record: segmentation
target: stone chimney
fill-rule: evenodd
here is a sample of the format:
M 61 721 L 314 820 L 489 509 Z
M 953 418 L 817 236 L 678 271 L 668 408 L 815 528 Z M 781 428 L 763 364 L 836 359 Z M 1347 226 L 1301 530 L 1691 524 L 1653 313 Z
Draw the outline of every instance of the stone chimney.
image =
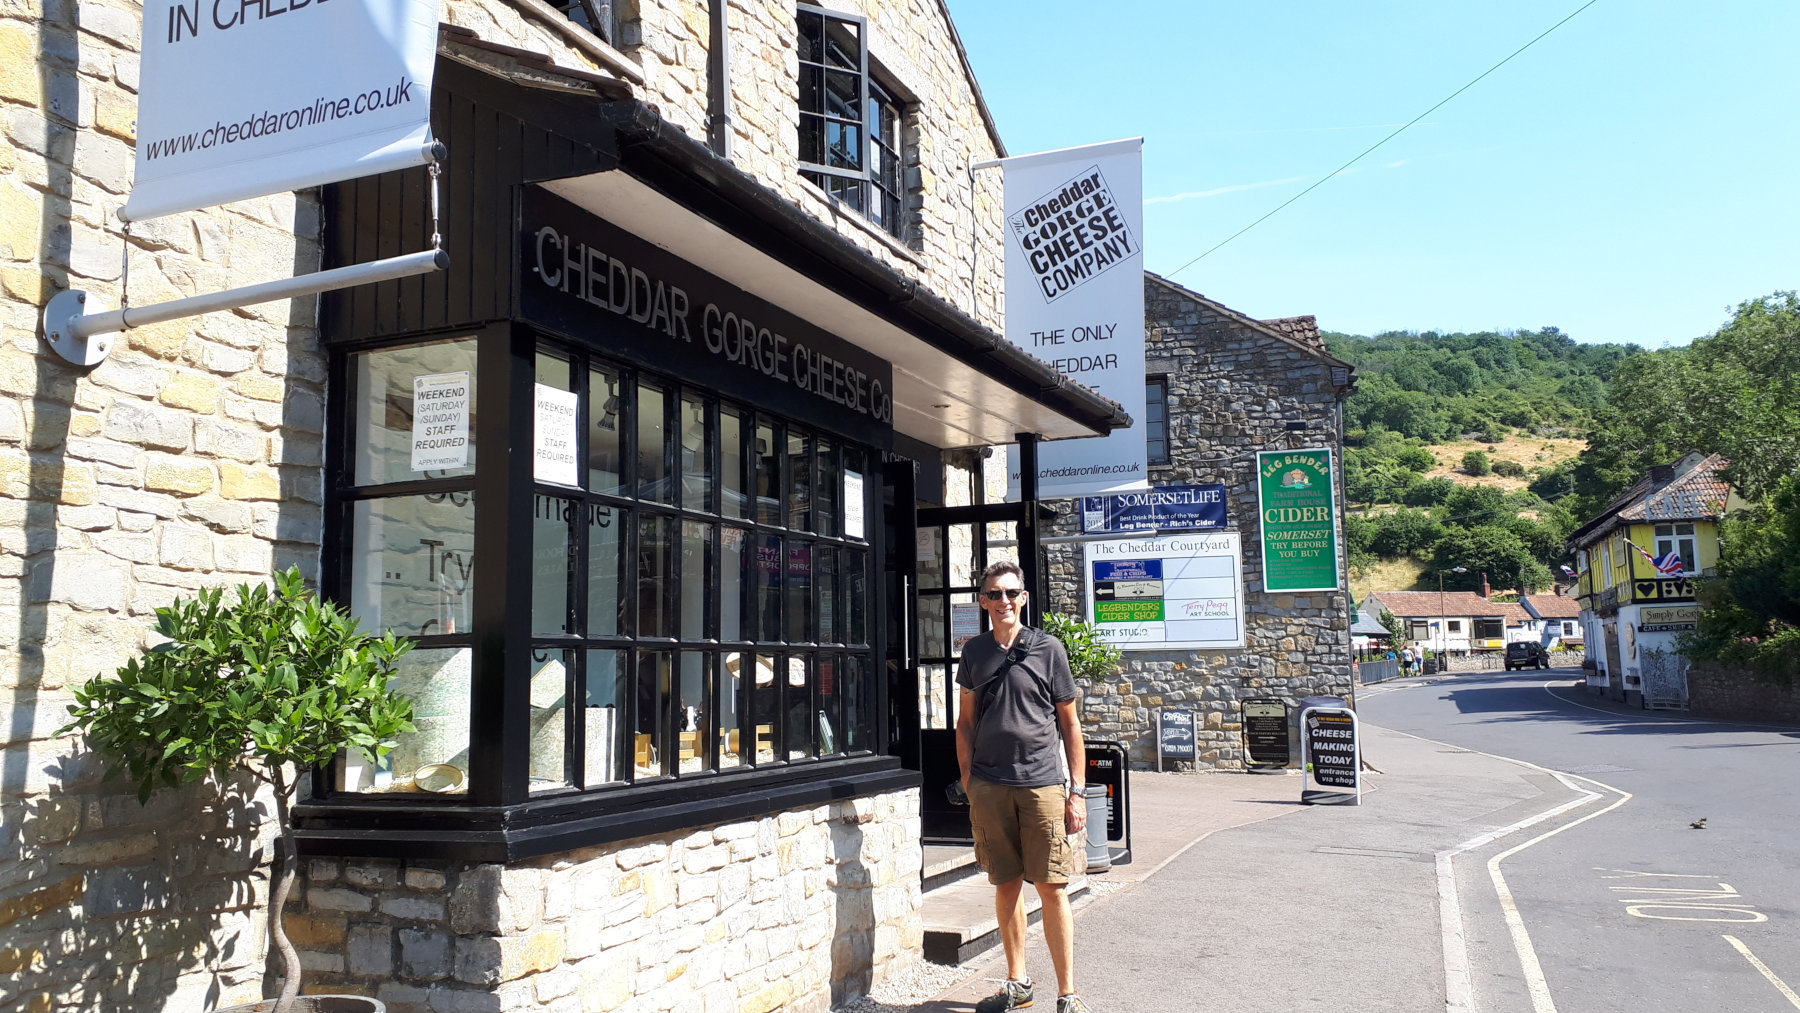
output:
M 1484 572 L 1481 573 L 1481 595 L 1483 599 L 1489 599 L 1491 591 L 1487 574 Z
M 1653 465 L 1650 470 L 1650 478 L 1653 486 L 1659 488 L 1666 485 L 1675 478 L 1675 465 L 1664 465 Z

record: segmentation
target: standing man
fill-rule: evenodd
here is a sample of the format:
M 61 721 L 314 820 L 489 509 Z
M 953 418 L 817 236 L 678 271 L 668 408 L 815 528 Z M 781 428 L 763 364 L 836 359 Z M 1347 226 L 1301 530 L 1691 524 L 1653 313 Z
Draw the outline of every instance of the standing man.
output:
M 1090 1013 L 1076 991 L 1073 962 L 1073 926 L 1066 885 L 1077 870 L 1077 848 L 1069 839 L 1085 825 L 1085 753 L 1075 706 L 1076 691 L 1065 649 L 1058 639 L 1022 624 L 1027 596 L 1018 564 L 1001 560 L 984 571 L 979 605 L 990 615 L 992 629 L 965 644 L 956 674 L 960 692 L 956 742 L 963 787 L 968 796 L 977 857 L 996 889 L 996 913 L 1009 971 L 1000 991 L 976 1004 L 977 1013 L 1000 1013 L 1033 1005 L 1034 987 L 1026 966 L 1027 917 L 1022 900 L 1023 882 L 1029 878 L 1040 896 L 1044 932 L 1056 972 L 1058 991 L 1056 1013 Z
M 1414 652 L 1412 646 L 1408 645 L 1401 650 L 1401 674 L 1409 676 L 1414 674 Z

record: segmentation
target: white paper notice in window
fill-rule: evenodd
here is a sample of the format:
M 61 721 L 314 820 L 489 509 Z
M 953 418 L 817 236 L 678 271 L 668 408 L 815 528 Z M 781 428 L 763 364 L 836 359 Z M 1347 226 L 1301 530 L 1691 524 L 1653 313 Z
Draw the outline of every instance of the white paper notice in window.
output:
M 863 475 L 847 470 L 844 475 L 843 503 L 844 507 L 844 536 L 851 538 L 866 538 L 865 528 Z
M 470 405 L 470 372 L 461 372 L 416 376 L 413 385 L 413 404 L 411 470 L 418 472 L 462 468 L 467 466 Z
M 576 449 L 579 396 L 575 393 L 538 383 L 535 387 L 534 437 L 534 478 L 539 481 L 570 486 L 579 485 L 576 461 Z

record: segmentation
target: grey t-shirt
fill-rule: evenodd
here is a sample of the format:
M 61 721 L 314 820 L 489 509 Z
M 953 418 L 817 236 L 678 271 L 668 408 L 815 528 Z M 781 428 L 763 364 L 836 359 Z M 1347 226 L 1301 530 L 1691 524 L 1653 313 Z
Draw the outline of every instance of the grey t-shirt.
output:
M 990 631 L 968 641 L 961 654 L 956 679 L 958 685 L 974 691 L 976 702 L 972 773 L 991 783 L 1022 787 L 1042 787 L 1065 782 L 1061 735 L 1056 721 L 1055 704 L 1075 699 L 1076 690 L 1064 647 L 1057 638 L 1028 627 L 1021 631 L 1010 651 L 1002 651 Z

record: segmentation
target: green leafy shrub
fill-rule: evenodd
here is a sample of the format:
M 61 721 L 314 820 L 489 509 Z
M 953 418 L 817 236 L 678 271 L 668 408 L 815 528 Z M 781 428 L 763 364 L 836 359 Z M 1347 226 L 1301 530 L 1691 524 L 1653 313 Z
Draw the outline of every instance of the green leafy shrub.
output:
M 1502 459 L 1493 461 L 1491 467 L 1493 474 L 1505 477 L 1520 478 L 1525 477 L 1526 469 L 1520 462 Z
M 300 775 L 352 749 L 374 761 L 392 749 L 396 736 L 413 731 L 411 702 L 390 687 L 398 662 L 413 645 L 388 633 L 378 639 L 362 631 L 346 611 L 309 591 L 296 567 L 275 576 L 274 587 L 241 585 L 230 605 L 216 588 L 157 610 L 154 631 L 165 640 L 127 663 L 113 676 L 98 676 L 75 690 L 68 731 L 79 731 L 108 768 L 108 779 L 124 774 L 135 781 L 140 802 L 147 802 L 155 790 L 213 776 L 222 782 L 237 768 L 272 787 L 282 851 L 269 910 L 270 929 L 284 962 L 285 978 L 277 1010 L 286 1010 L 300 986 L 299 958 L 282 928 L 280 914 L 296 877 L 289 815 Z
M 1490 473 L 1491 469 L 1487 452 L 1479 450 L 1472 450 L 1464 453 L 1461 464 L 1463 471 L 1472 476 L 1484 476 Z
M 1057 613 L 1047 613 L 1043 618 L 1042 629 L 1063 642 L 1068 655 L 1072 674 L 1079 681 L 1103 681 L 1116 675 L 1121 667 L 1122 651 L 1101 639 L 1099 630 L 1092 622 L 1080 617 Z

